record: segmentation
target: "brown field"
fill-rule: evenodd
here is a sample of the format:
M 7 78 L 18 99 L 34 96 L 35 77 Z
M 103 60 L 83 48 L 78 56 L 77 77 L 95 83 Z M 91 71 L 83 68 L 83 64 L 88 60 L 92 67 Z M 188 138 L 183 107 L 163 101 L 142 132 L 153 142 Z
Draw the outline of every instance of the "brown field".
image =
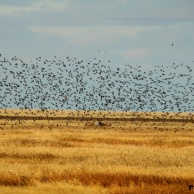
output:
M 188 185 L 194 185 L 194 114 L 186 113 L 143 113 L 105 112 L 92 111 L 88 112 L 80 111 L 58 111 L 0 110 L 0 193 L 7 194 L 45 194 L 49 193 L 56 194 L 101 194 L 137 194 L 142 193 L 149 194 L 164 193 L 162 194 L 187 193 L 194 193 L 194 188 L 190 191 Z M 95 127 L 92 124 L 95 119 L 101 120 L 108 125 Z

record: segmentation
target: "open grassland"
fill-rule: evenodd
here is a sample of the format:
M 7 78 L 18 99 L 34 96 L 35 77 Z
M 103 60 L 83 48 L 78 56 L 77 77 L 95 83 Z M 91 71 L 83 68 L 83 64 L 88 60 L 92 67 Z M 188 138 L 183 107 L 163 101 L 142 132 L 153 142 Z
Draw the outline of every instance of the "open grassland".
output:
M 73 110 L 36 110 L 16 109 L 0 109 L 0 115 L 5 116 L 14 116 L 16 117 L 21 116 L 28 117 L 32 116 L 39 117 L 71 117 L 80 118 L 85 117 L 90 118 L 94 117 L 103 118 L 150 118 L 157 119 L 162 118 L 171 120 L 172 119 L 193 119 L 194 121 L 194 115 L 193 113 L 181 112 L 133 112 L 113 111 L 95 111 L 89 110 L 91 111 L 87 111 L 79 110 L 81 111 Z
M 51 129 L 55 128 L 62 129 L 65 127 L 81 127 L 85 129 L 95 125 L 92 124 L 97 120 L 102 122 L 107 125 L 104 129 L 108 126 L 115 130 L 119 129 L 134 130 L 146 129 L 149 130 L 158 130 L 162 131 L 164 130 L 173 131 L 177 132 L 182 130 L 186 131 L 190 130 L 191 131 L 193 130 L 194 120 L 194 114 L 190 113 L 158 112 L 138 112 L 104 111 L 78 111 L 68 110 L 64 111 L 56 110 L 32 110 L 4 109 L 0 109 L 0 129 L 15 129 L 19 128 L 38 129 Z
M 194 126 L 191 118 L 192 114 L 184 114 L 170 113 L 172 117 L 179 117 L 183 119 L 183 122 L 173 122 L 169 120 L 165 121 L 152 121 L 148 122 L 140 121 L 111 121 L 111 126 L 101 126 L 95 127 L 91 125 L 85 127 L 85 121 L 64 119 L 58 120 L 34 120 L 0 119 L 0 125 L 1 129 L 0 132 L 0 193 L 13 194 L 22 194 L 26 193 L 39 194 L 45 194 L 49 193 L 56 194 L 74 193 L 93 194 L 105 193 L 110 194 L 165 193 L 192 193 L 194 190 L 189 191 L 188 186 L 194 183 Z M 23 117 L 31 111 L 21 112 L 14 112 L 14 115 L 23 113 Z M 1 115 L 9 113 L 1 110 Z M 161 113 L 156 113 L 157 117 L 162 117 Z M 56 115 L 62 113 L 51 111 Z M 192 121 L 185 121 L 184 118 L 188 118 Z M 34 116 L 40 113 L 34 111 Z M 45 116 L 41 111 L 39 116 Z M 117 118 L 109 113 L 110 117 Z M 131 112 L 126 114 L 134 116 Z M 72 113 L 66 112 L 67 116 Z M 6 110 L 12 112 L 17 110 Z M 98 111 L 94 114 L 100 114 Z

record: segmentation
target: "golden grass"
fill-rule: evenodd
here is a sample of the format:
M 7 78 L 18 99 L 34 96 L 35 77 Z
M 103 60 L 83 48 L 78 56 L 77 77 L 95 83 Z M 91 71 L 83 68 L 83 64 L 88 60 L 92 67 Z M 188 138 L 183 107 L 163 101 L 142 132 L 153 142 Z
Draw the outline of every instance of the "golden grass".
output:
M 87 111 L 79 110 L 81 111 L 73 110 L 36 110 L 16 109 L 0 109 L 0 115 L 4 116 L 8 115 L 9 116 L 23 116 L 27 117 L 31 116 L 40 117 L 71 117 L 80 118 L 84 117 L 91 118 L 93 117 L 104 118 L 152 118 L 156 119 L 160 118 L 171 119 L 193 119 L 194 121 L 194 115 L 193 113 L 181 112 L 177 113 L 177 112 L 134 112 L 112 111 Z
M 4 120 L 0 120 L 0 126 L 3 126 L 3 130 L 0 130 L 0 193 L 11 193 L 21 194 L 25 193 L 42 194 L 51 193 L 55 194 L 66 193 L 105 193 L 114 194 L 143 193 L 147 194 L 154 193 L 192 193 L 188 189 L 188 184 L 194 184 L 194 144 L 193 123 L 188 123 L 178 129 L 180 123 L 168 122 L 164 125 L 157 123 L 158 130 L 154 128 L 154 122 L 146 123 L 120 123 L 124 128 L 116 127 L 117 123 L 112 127 L 107 126 L 94 128 L 93 126 L 85 127 L 82 122 L 79 126 L 79 121 L 73 121 L 67 126 L 64 120 L 56 121 L 35 121 L 27 120 L 21 123 L 15 123 L 18 121 Z

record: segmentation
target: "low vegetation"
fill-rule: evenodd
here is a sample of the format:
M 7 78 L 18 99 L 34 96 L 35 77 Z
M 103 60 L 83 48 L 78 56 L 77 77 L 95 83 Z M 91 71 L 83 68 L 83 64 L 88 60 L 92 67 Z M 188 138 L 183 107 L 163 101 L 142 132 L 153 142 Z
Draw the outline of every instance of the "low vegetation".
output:
M 1 119 L 0 122 L 0 160 L 0 193 L 13 194 L 11 193 L 20 194 L 28 193 L 39 194 L 48 194 L 46 193 L 58 194 L 73 193 L 71 194 L 104 193 L 110 194 L 163 193 L 189 193 L 194 192 L 189 190 L 189 185 L 194 184 L 194 126 L 192 122 L 173 122 L 169 120 L 163 124 L 164 121 L 158 122 L 151 121 L 147 122 L 137 121 L 133 122 L 127 121 L 112 122 L 110 126 L 85 126 L 85 121 L 60 119 L 62 120 L 23 120 L 19 122 L 17 119 Z M 193 115 L 188 114 L 183 116 L 189 118 Z

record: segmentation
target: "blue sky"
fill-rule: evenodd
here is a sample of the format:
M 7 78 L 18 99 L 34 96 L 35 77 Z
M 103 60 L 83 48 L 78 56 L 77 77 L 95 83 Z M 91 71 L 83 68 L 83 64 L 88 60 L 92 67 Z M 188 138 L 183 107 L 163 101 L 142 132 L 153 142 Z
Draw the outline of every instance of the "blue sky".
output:
M 194 31 L 194 0 L 108 0 L 33 0 L 29 1 L 23 0 L 0 0 L 0 24 L 1 28 L 0 33 L 0 53 L 7 57 L 17 56 L 25 60 L 29 60 L 41 56 L 44 58 L 52 58 L 56 55 L 59 59 L 63 59 L 68 56 L 80 59 L 87 59 L 95 57 L 106 60 L 111 60 L 111 66 L 121 66 L 126 64 L 139 65 L 146 69 L 156 65 L 169 65 L 173 63 L 179 64 L 184 63 L 190 65 L 194 65 Z
M 0 86 L 0 107 L 46 108 L 53 109 L 59 108 L 68 109 L 101 109 L 147 111 L 194 111 L 193 97 L 194 75 L 194 0 L 86 0 L 0 0 L 0 7 Z M 69 97 L 64 99 L 64 95 Z

